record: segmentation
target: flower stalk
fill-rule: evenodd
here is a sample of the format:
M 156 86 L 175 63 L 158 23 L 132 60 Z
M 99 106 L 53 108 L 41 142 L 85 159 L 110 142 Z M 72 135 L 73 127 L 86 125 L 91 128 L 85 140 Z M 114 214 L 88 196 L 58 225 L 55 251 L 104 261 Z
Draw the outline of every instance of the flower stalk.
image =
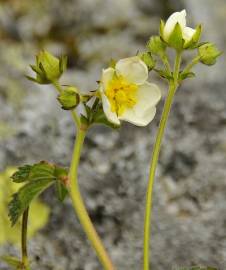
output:
M 153 190 L 155 175 L 159 157 L 162 141 L 167 123 L 167 122 L 175 94 L 178 87 L 178 82 L 181 60 L 181 53 L 182 52 L 178 51 L 176 56 L 173 75 L 173 80 L 169 80 L 169 86 L 168 95 L 165 102 L 160 122 L 153 151 L 151 163 L 150 168 L 148 184 L 146 195 L 145 219 L 144 226 L 144 231 L 143 262 L 143 270 L 150 270 L 149 262 L 150 250 L 150 236 L 151 228 L 152 206 L 152 200 Z
M 22 260 L 22 265 L 23 269 L 28 270 L 30 269 L 29 266 L 28 254 L 27 249 L 27 228 L 28 224 L 29 208 L 27 208 L 23 214 L 22 221 L 21 242 Z
M 86 234 L 96 252 L 99 259 L 102 265 L 105 270 L 113 270 L 115 269 L 95 229 L 91 221 L 83 201 L 80 191 L 78 183 L 78 168 L 81 152 L 85 137 L 87 128 L 81 126 L 78 130 L 71 163 L 69 174 L 69 190 L 70 196 L 72 200 L 73 206 L 77 215 Z

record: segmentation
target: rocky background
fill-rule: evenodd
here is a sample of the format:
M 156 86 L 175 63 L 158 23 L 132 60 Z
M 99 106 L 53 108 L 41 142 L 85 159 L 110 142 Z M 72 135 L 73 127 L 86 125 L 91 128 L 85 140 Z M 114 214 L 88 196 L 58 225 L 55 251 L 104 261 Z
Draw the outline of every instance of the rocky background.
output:
M 69 58 L 69 68 L 61 83 L 74 83 L 82 89 L 92 90 L 99 78 L 102 67 L 106 66 L 110 58 L 119 58 L 134 55 L 138 50 L 143 48 L 150 35 L 157 33 L 160 18 L 166 18 L 173 11 L 186 8 L 191 25 L 202 22 L 204 26 L 204 39 L 217 43 L 221 50 L 225 50 L 226 36 L 226 0 L 193 0 L 185 1 L 158 0 L 68 0 L 62 1 L 38 0 L 9 0 L 0 2 L 0 169 L 4 170 L 7 166 L 35 162 L 45 159 L 65 166 L 69 164 L 74 137 L 74 128 L 69 114 L 61 110 L 55 99 L 56 94 L 50 86 L 40 87 L 26 80 L 23 75 L 29 73 L 28 64 L 32 63 L 35 55 L 42 47 L 56 54 L 67 54 Z M 221 270 L 226 269 L 226 93 L 225 60 L 224 55 L 217 65 L 211 68 L 200 66 L 196 69 L 198 78 L 185 82 L 178 93 L 171 114 L 160 158 L 154 192 L 154 207 L 152 241 L 152 269 L 157 270 L 178 269 L 179 266 L 206 265 L 217 267 Z M 114 262 L 118 269 L 141 269 L 145 189 L 147 184 L 148 166 L 163 100 L 158 108 L 158 115 L 148 128 L 139 128 L 125 123 L 119 131 L 113 131 L 104 127 L 96 127 L 90 131 L 83 151 L 80 169 L 80 185 L 90 214 Z M 100 270 L 101 268 L 75 216 L 69 200 L 62 205 L 52 195 L 53 191 L 48 191 L 42 199 L 51 206 L 52 210 L 48 225 L 29 242 L 30 255 L 33 260 L 32 270 Z M 0 254 L 17 254 L 19 250 L 9 245 L 0 246 Z M 6 266 L 0 263 L 0 270 L 8 270 Z M 163 94 L 166 95 L 166 85 L 162 84 Z M 157 77 L 153 76 L 151 80 L 158 81 Z

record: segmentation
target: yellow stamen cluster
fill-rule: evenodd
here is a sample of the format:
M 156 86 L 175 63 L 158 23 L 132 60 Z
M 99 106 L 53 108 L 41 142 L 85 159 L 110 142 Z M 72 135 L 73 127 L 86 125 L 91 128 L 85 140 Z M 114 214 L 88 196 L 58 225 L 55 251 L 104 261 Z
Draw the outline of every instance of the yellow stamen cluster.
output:
M 116 76 L 115 74 L 115 76 L 109 83 L 105 91 L 106 96 L 107 96 L 111 106 L 111 111 L 116 113 L 119 116 L 123 114 L 127 108 L 132 108 L 137 102 L 137 92 L 138 86 L 125 80 L 126 79 L 121 76 Z

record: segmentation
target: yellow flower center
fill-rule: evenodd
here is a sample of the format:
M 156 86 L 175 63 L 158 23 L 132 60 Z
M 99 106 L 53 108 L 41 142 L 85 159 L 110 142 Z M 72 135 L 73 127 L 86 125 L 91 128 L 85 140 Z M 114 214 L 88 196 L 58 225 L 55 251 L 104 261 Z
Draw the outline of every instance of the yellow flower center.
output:
M 116 113 L 119 116 L 123 114 L 126 109 L 131 108 L 137 103 L 137 92 L 138 86 L 125 80 L 126 79 L 121 76 L 115 76 L 109 83 L 105 91 L 105 93 L 110 103 L 111 107 L 111 111 Z

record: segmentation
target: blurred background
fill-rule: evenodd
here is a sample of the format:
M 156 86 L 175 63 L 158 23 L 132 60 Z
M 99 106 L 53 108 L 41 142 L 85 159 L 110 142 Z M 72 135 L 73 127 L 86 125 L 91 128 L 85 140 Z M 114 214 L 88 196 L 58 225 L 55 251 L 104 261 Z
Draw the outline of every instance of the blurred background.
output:
M 26 80 L 23 74 L 31 74 L 28 65 L 34 62 L 34 56 L 41 49 L 46 49 L 57 55 L 66 54 L 69 59 L 69 67 L 61 82 L 68 84 L 74 84 L 84 90 L 92 90 L 100 77 L 101 69 L 109 63 L 110 58 L 117 59 L 134 55 L 138 50 L 142 50 L 150 36 L 158 32 L 160 18 L 166 19 L 172 12 L 186 8 L 189 22 L 192 27 L 199 23 L 203 23 L 204 29 L 203 41 L 215 42 L 221 50 L 225 51 L 226 35 L 226 0 L 191 0 L 187 1 L 159 0 L 31 0 L 0 0 L 0 171 L 0 254 L 19 254 L 18 244 L 19 230 L 14 229 L 14 237 L 7 222 L 6 208 L 8 197 L 9 175 L 18 165 L 35 162 L 45 159 L 65 166 L 69 165 L 74 137 L 74 129 L 70 114 L 60 109 L 56 99 L 56 94 L 51 86 L 41 87 Z M 177 95 L 171 114 L 160 158 L 154 192 L 154 209 L 152 239 L 152 265 L 155 270 L 177 269 L 178 266 L 210 265 L 223 270 L 226 265 L 226 79 L 226 63 L 225 56 L 213 67 L 200 66 L 196 68 L 197 77 L 184 83 Z M 104 127 L 96 127 L 89 132 L 80 166 L 80 185 L 90 214 L 110 254 L 118 269 L 141 269 L 144 205 L 149 163 L 153 143 L 163 103 L 159 105 L 157 118 L 146 128 L 139 128 L 126 123 L 118 132 Z M 37 204 L 34 219 L 39 221 L 30 224 L 32 238 L 29 242 L 29 252 L 33 262 L 32 270 L 100 270 L 101 268 L 75 216 L 69 200 L 60 205 L 50 189 Z M 166 85 L 161 82 L 163 95 L 167 94 Z M 0 262 L 0 270 L 10 269 Z M 151 80 L 158 82 L 158 78 L 152 75 Z

